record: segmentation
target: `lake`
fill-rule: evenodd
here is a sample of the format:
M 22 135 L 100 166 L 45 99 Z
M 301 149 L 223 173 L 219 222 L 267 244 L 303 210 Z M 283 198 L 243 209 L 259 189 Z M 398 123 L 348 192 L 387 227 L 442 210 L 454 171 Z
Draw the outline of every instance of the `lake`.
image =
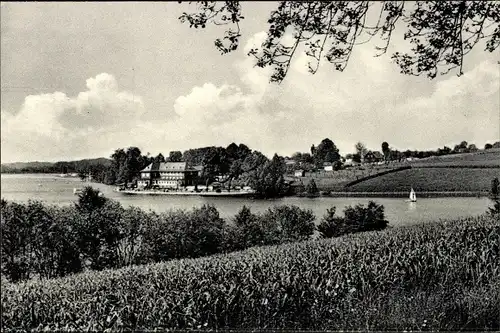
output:
M 433 221 L 440 219 L 454 218 L 477 215 L 484 213 L 490 204 L 490 200 L 486 198 L 451 198 L 419 198 L 417 203 L 409 203 L 400 198 L 335 198 L 331 197 L 309 198 L 288 197 L 279 199 L 267 200 L 260 200 L 248 198 L 228 198 L 185 196 L 145 196 L 135 195 L 129 196 L 113 192 L 114 187 L 93 182 L 91 186 L 100 189 L 106 197 L 119 201 L 124 206 L 135 206 L 147 210 L 162 212 L 174 209 L 189 209 L 207 204 L 215 205 L 224 219 L 234 216 L 244 205 L 250 206 L 253 212 L 262 212 L 275 205 L 292 204 L 313 211 L 318 220 L 325 214 L 327 209 L 333 206 L 337 206 L 337 213 L 340 214 L 347 205 L 365 204 L 372 200 L 385 206 L 386 219 L 394 226 Z M 1 197 L 10 201 L 25 202 L 31 199 L 39 200 L 48 204 L 69 205 L 76 201 L 77 196 L 73 194 L 73 188 L 87 185 L 76 178 L 61 178 L 56 175 L 40 174 L 1 174 Z

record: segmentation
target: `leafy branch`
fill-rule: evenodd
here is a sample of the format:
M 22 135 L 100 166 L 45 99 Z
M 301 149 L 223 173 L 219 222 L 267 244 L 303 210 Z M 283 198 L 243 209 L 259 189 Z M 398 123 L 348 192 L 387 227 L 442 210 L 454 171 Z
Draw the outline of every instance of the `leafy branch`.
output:
M 376 35 L 384 44 L 375 48 L 377 57 L 387 53 L 393 33 L 400 21 L 407 26 L 404 39 L 409 41 L 412 46 L 410 52 L 396 52 L 390 57 L 400 68 L 402 74 L 419 76 L 423 74 L 432 79 L 439 74 L 444 75 L 456 68 L 459 76 L 463 73 L 464 58 L 480 41 L 485 40 L 485 51 L 492 52 L 500 47 L 500 3 L 487 1 L 462 1 L 417 1 L 412 3 L 412 7 L 403 1 L 311 1 L 305 2 L 281 1 L 276 9 L 270 13 L 267 38 L 259 47 L 251 49 L 247 54 L 256 58 L 256 66 L 273 68 L 271 82 L 282 82 L 288 73 L 292 60 L 296 53 L 304 47 L 304 52 L 311 60 L 308 64 L 310 74 L 315 74 L 318 70 L 321 60 L 325 59 L 333 65 L 335 69 L 341 71 L 345 70 L 355 46 L 371 42 Z M 208 24 L 221 25 L 228 25 L 223 38 L 215 39 L 215 45 L 224 55 L 237 49 L 241 35 L 240 23 L 244 18 L 241 13 L 242 9 L 239 1 L 199 1 L 195 12 L 182 14 L 179 19 L 195 28 L 205 28 Z M 368 23 L 369 11 L 378 6 L 378 20 L 372 24 Z M 294 40 L 291 45 L 284 45 L 290 38 Z

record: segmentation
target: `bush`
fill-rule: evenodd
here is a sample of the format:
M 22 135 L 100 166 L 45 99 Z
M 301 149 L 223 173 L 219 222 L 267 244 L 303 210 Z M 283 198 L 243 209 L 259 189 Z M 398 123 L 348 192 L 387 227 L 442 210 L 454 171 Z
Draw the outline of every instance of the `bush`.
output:
M 337 237 L 347 233 L 345 229 L 345 221 L 342 217 L 335 216 L 336 211 L 336 207 L 331 207 L 333 208 L 328 209 L 326 214 L 325 214 L 317 228 L 322 238 L 328 238 Z
M 354 207 L 349 206 L 344 209 L 344 217 L 339 217 L 335 216 L 336 208 L 334 207 L 328 209 L 326 215 L 322 218 L 321 223 L 316 227 L 322 237 L 325 238 L 337 237 L 345 234 L 368 231 L 381 230 L 385 229 L 389 223 L 385 218 L 383 205 L 379 205 L 372 201 L 371 200 L 366 208 L 362 205 L 357 205 Z
M 107 203 L 108 199 L 104 197 L 100 191 L 93 188 L 87 185 L 78 196 L 78 200 L 76 204 L 75 204 L 78 210 L 81 211 L 91 212 L 92 211 L 101 208 Z
M 317 189 L 316 181 L 315 183 L 314 179 L 311 179 L 306 188 L 307 195 L 310 196 L 317 196 L 319 192 L 318 187 Z
M 117 247 L 117 266 L 119 267 L 148 262 L 143 236 L 145 232 L 144 228 L 150 225 L 151 215 L 136 207 L 129 207 L 122 212 L 118 228 L 119 239 Z
M 315 230 L 315 217 L 311 210 L 303 210 L 296 206 L 276 206 L 261 214 L 253 214 L 248 207 L 243 207 L 234 218 L 234 224 L 227 224 L 214 206 L 207 205 L 188 211 L 181 210 L 158 214 L 133 207 L 125 209 L 117 202 L 105 198 L 91 188 L 87 188 L 79 198 L 76 206 L 64 207 L 51 207 L 35 201 L 24 204 L 1 202 L 2 216 L 2 273 L 12 281 L 26 280 L 34 276 L 45 278 L 59 277 L 86 269 L 99 270 L 185 258 L 193 258 L 244 249 L 255 246 L 279 244 L 307 240 L 312 236 Z M 333 237 L 349 232 L 348 227 L 357 226 L 355 231 L 376 230 L 383 228 L 383 208 L 371 203 L 368 208 L 350 208 L 349 219 L 335 218 L 335 209 L 329 210 L 318 229 L 323 237 Z
M 182 330 L 274 330 L 279 331 L 292 330 L 329 331 L 346 330 L 387 331 L 421 331 L 500 330 L 500 271 L 499 250 L 500 229 L 496 220 L 486 217 L 439 222 L 391 229 L 380 234 L 364 233 L 337 240 L 319 240 L 268 247 L 254 248 L 241 252 L 191 260 L 184 260 L 98 272 L 86 272 L 68 278 L 26 283 L 2 285 L 2 331 L 31 330 L 119 331 Z
M 495 217 L 500 216 L 500 182 L 499 180 L 496 176 L 492 181 L 491 185 L 490 196 L 493 203 L 493 207 L 488 207 L 488 212 L 490 215 Z
M 240 245 L 235 247 L 238 249 L 242 249 L 254 246 L 266 244 L 266 233 L 265 226 L 263 222 L 261 217 L 255 214 L 251 213 L 251 211 L 248 207 L 244 206 L 237 214 L 234 219 L 235 231 L 237 238 L 236 243 Z
M 2 254 L 2 272 L 12 281 L 24 280 L 34 276 L 41 278 L 50 278 L 62 276 L 71 273 L 79 272 L 82 268 L 78 248 L 73 237 L 68 219 L 71 215 L 71 209 L 48 206 L 36 201 L 30 201 L 26 204 L 8 203 L 2 199 L 1 212 Z
M 387 227 L 388 223 L 385 219 L 384 212 L 384 205 L 379 205 L 372 201 L 369 201 L 367 208 L 360 204 L 359 204 L 354 207 L 348 206 L 344 211 L 344 218 L 346 227 L 348 232 L 357 232 L 378 230 L 382 230 Z
M 77 240 L 77 244 L 80 250 L 85 267 L 98 270 L 109 268 L 117 267 L 118 263 L 118 246 L 120 239 L 120 222 L 124 209 L 119 203 L 109 200 L 105 200 L 102 206 L 96 206 L 100 208 L 90 209 L 88 205 L 83 209 L 78 208 L 78 213 L 74 215 L 73 222 Z
M 285 242 L 306 240 L 313 235 L 315 228 L 315 224 L 314 223 L 315 217 L 312 210 L 305 210 L 293 205 L 284 205 L 271 208 L 261 216 L 265 232 L 265 244 L 279 244 Z

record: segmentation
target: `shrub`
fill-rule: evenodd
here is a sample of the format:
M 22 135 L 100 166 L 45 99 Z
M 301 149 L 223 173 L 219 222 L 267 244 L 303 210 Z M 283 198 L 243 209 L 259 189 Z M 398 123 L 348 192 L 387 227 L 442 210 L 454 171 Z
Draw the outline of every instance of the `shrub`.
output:
M 117 247 L 117 266 L 120 267 L 135 264 L 148 262 L 143 243 L 143 238 L 144 228 L 149 225 L 150 216 L 151 215 L 136 207 L 129 207 L 123 211 L 118 225 L 119 231 L 119 241 Z
M 234 223 L 236 227 L 237 241 L 239 245 L 238 248 L 242 249 L 247 248 L 253 246 L 266 244 L 266 234 L 265 226 L 260 216 L 253 214 L 249 208 L 244 205 L 241 210 L 237 214 L 234 219 Z
M 316 184 L 317 183 L 313 180 L 315 179 L 311 179 L 307 186 L 306 191 L 308 196 L 314 196 L 318 195 L 319 191 Z
M 212 254 L 224 251 L 225 221 L 220 217 L 219 213 L 215 207 L 210 205 L 205 205 L 200 208 L 195 208 L 190 212 L 180 210 L 156 215 L 155 214 L 145 229 L 143 242 L 149 254 L 150 260 L 155 262 L 179 258 L 193 258 Z
M 81 263 L 79 257 L 79 252 L 72 236 L 71 229 L 67 219 L 70 215 L 67 208 L 61 208 L 48 206 L 36 201 L 30 201 L 26 204 L 9 203 L 2 200 L 2 221 L 1 225 L 2 239 L 2 272 L 12 281 L 24 280 L 34 276 L 41 278 L 51 278 L 81 271 Z
M 319 240 L 268 247 L 254 248 L 241 252 L 191 260 L 178 260 L 165 263 L 98 272 L 87 272 L 67 278 L 2 286 L 2 331 L 29 330 L 101 331 L 200 330 L 208 331 L 262 329 L 282 331 L 303 329 L 319 331 L 355 330 L 378 331 L 419 331 L 498 330 L 500 326 L 500 270 L 499 251 L 500 229 L 496 220 L 485 217 L 431 223 L 391 229 L 379 234 L 365 233 L 334 240 Z
M 354 207 L 348 206 L 344 211 L 344 218 L 347 232 L 359 232 L 366 231 L 381 230 L 385 228 L 388 224 L 388 220 L 385 220 L 384 211 L 384 205 L 379 205 L 372 201 L 369 201 L 367 208 L 360 204 L 359 204 Z
M 188 223 L 186 233 L 187 238 L 192 250 L 188 257 L 197 257 L 221 252 L 222 248 L 223 232 L 225 221 L 221 218 L 219 213 L 213 205 L 204 205 L 200 208 L 194 208 L 189 215 Z
M 109 200 L 105 200 L 103 205 L 97 208 L 91 209 L 86 209 L 91 206 L 81 206 L 85 209 L 78 208 L 78 212 L 74 215 L 73 220 L 75 230 L 77 237 L 77 242 L 85 267 L 98 270 L 106 268 L 116 267 L 118 264 L 118 252 L 117 248 L 120 240 L 120 220 L 123 213 L 123 208 L 119 203 Z
M 496 177 L 492 180 L 490 194 L 492 202 L 493 202 L 493 207 L 489 207 L 488 209 L 488 213 L 492 216 L 500 216 L 500 183 L 499 179 Z
M 76 204 L 75 204 L 79 211 L 83 211 L 90 212 L 94 210 L 102 208 L 106 203 L 108 199 L 104 197 L 100 191 L 93 188 L 87 185 L 78 196 L 78 200 Z
M 346 233 L 345 226 L 345 221 L 342 217 L 335 216 L 336 211 L 336 207 L 331 207 L 333 208 L 328 209 L 326 214 L 323 217 L 320 223 L 317 228 L 322 238 L 328 238 L 337 237 L 342 235 Z
M 264 227 L 266 240 L 265 241 L 266 244 L 278 244 L 283 242 L 296 241 L 301 241 L 307 239 L 314 234 L 315 226 L 314 222 L 315 218 L 312 210 L 305 210 L 293 205 L 284 205 L 271 208 L 265 213 L 261 217 Z
M 322 237 L 325 238 L 337 237 L 345 234 L 368 231 L 381 230 L 385 229 L 389 223 L 385 218 L 383 205 L 379 205 L 372 201 L 371 200 L 366 208 L 362 205 L 357 205 L 354 207 L 349 206 L 344 209 L 344 217 L 339 217 L 335 216 L 336 211 L 335 207 L 328 209 L 326 215 L 322 218 L 321 223 L 316 227 Z

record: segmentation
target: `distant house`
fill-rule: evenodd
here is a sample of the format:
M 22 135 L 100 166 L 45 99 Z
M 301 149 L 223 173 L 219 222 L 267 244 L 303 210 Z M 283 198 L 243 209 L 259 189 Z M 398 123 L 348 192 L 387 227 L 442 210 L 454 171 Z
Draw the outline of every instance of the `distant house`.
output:
M 186 162 L 153 162 L 141 171 L 139 179 L 137 183 L 138 187 L 149 187 L 172 188 L 184 187 L 187 186 L 194 185 L 198 176 L 199 172 L 197 169 L 188 167 Z
M 384 160 L 384 155 L 378 151 L 370 151 L 365 155 L 364 160 L 366 162 L 372 163 L 375 162 L 379 162 Z
M 297 170 L 294 172 L 294 176 L 297 177 L 304 177 L 305 175 L 305 171 L 303 170 Z
M 346 166 L 352 166 L 354 163 L 352 158 L 348 158 L 350 159 L 345 159 L 344 164 Z
M 333 165 L 329 164 L 330 165 L 324 165 L 324 171 L 333 171 L 334 169 Z

